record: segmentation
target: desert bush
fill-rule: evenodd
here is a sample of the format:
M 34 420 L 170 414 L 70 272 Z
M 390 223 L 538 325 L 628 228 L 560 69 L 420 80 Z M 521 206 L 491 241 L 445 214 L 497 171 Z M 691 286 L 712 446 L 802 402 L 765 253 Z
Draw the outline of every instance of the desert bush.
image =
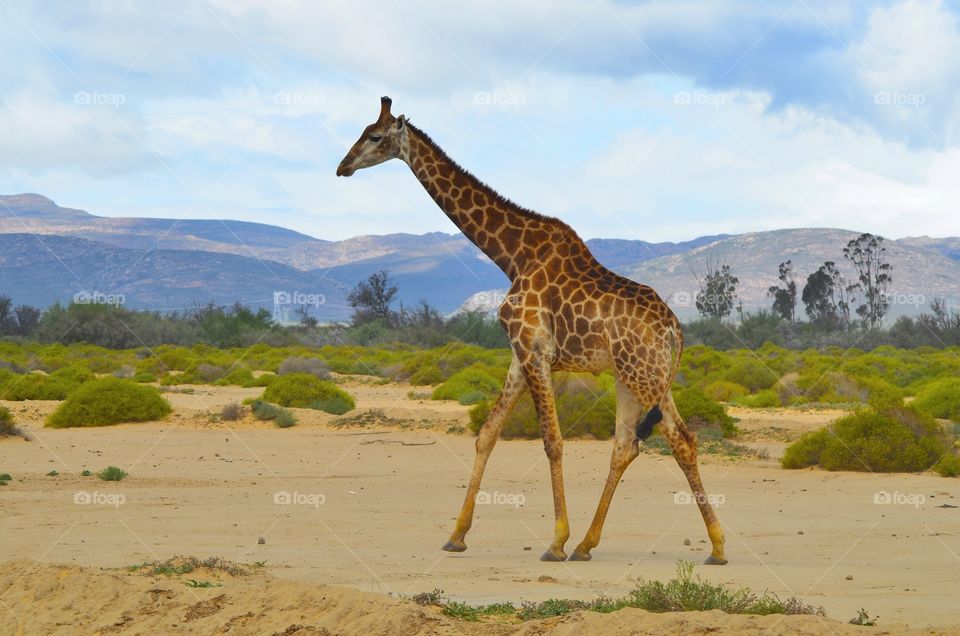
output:
M 941 458 L 932 468 L 933 471 L 944 477 L 960 477 L 960 457 L 951 453 L 946 453 Z
M 115 369 L 112 373 L 115 377 L 126 379 L 132 379 L 136 374 L 136 370 L 134 366 L 127 364 L 122 364 L 119 368 Z
M 19 430 L 15 425 L 13 417 L 9 409 L 3 406 L 0 406 L 0 437 L 19 435 Z
M 918 392 L 912 404 L 917 410 L 936 418 L 947 419 L 956 422 L 960 422 L 960 378 L 953 377 L 940 379 L 930 383 Z
M 121 481 L 128 476 L 128 473 L 122 469 L 115 466 L 110 466 L 96 473 L 97 477 L 105 481 Z
M 748 389 L 752 393 L 773 387 L 777 382 L 780 376 L 767 365 L 751 357 L 735 361 L 726 372 L 723 379 L 740 385 Z
M 264 401 L 272 402 L 282 406 L 304 408 L 312 408 L 339 415 L 355 408 L 355 402 L 351 396 L 331 383 L 323 381 L 312 375 L 301 373 L 292 373 L 287 375 L 280 376 L 267 387 L 262 397 Z
M 313 375 L 322 380 L 326 380 L 330 379 L 330 370 L 327 364 L 319 358 L 293 356 L 285 359 L 278 367 L 277 374 L 281 376 L 293 373 L 301 373 Z
M 738 397 L 731 400 L 735 405 L 751 408 L 774 408 L 784 406 L 777 391 L 772 389 L 769 389 L 760 391 L 755 394 Z
M 703 388 L 703 392 L 709 399 L 720 402 L 729 402 L 736 398 L 747 394 L 747 389 L 739 384 L 726 380 L 718 380 L 708 384 Z
M 296 422 L 296 416 L 289 410 L 261 400 L 254 400 L 251 405 L 254 416 L 259 420 L 268 421 L 272 420 L 278 427 L 283 428 L 293 426 Z
M 471 403 L 468 401 L 461 401 L 463 397 L 469 395 L 475 404 L 480 400 L 495 397 L 501 388 L 502 383 L 481 365 L 475 364 L 457 372 L 435 389 L 432 394 L 432 400 L 457 400 L 464 404 Z M 475 398 L 479 395 L 480 399 Z
M 101 426 L 124 422 L 147 421 L 160 419 L 170 413 L 171 407 L 156 388 L 113 377 L 105 377 L 84 383 L 69 396 L 47 420 L 46 426 L 55 428 Z
M 673 392 L 674 401 L 678 410 L 686 425 L 691 429 L 714 428 L 719 428 L 724 437 L 733 437 L 737 432 L 734 419 L 727 414 L 723 405 L 709 398 L 699 389 L 691 387 Z
M 933 419 L 910 408 L 902 407 L 879 410 L 864 409 L 838 419 L 824 429 L 806 434 L 786 449 L 782 462 L 783 468 L 800 468 L 817 464 L 828 470 L 841 470 L 887 472 L 915 472 L 930 469 L 947 451 L 943 432 Z
M 242 419 L 244 415 L 244 408 L 242 404 L 236 402 L 232 402 L 224 406 L 221 411 L 221 419 L 227 421 L 236 421 Z
M 141 383 L 150 383 L 155 382 L 157 378 L 153 373 L 147 372 L 138 372 L 131 378 L 134 382 Z

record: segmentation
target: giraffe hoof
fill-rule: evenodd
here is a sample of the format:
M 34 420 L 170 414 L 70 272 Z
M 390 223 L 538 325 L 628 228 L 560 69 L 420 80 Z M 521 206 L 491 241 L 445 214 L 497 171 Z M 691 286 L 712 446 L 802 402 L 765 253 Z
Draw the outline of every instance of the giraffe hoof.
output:
M 540 558 L 541 561 L 557 562 L 566 561 L 567 555 L 561 550 L 550 548 L 543 553 Z
M 593 558 L 589 552 L 582 553 L 578 551 L 574 551 L 568 558 L 569 561 L 589 561 Z
M 707 565 L 724 565 L 729 562 L 724 558 L 718 558 L 712 555 L 711 555 L 703 562 Z
M 449 552 L 464 552 L 467 548 L 466 544 L 462 541 L 457 541 L 449 540 L 443 547 L 442 545 L 442 550 Z

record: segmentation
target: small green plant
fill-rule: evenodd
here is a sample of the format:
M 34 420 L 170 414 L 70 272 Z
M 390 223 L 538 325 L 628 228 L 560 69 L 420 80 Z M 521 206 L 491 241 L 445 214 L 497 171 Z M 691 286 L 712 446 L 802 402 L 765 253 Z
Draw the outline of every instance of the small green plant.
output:
M 59 472 L 56 470 L 52 470 L 47 473 L 46 472 L 46 476 L 54 477 L 59 476 Z
M 81 472 L 81 476 L 85 477 L 89 477 L 93 475 L 93 474 L 90 470 L 86 469 Z
M 503 383 L 495 377 L 482 365 L 477 364 L 457 372 L 435 389 L 432 394 L 432 400 L 457 400 L 462 404 L 475 404 L 484 399 L 488 399 L 497 395 Z
M 734 437 L 737 432 L 734 419 L 726 413 L 724 406 L 706 396 L 700 389 L 692 388 L 677 390 L 673 394 L 676 407 L 687 426 L 693 429 L 719 428 L 724 437 Z
M 7 481 L 8 482 L 12 480 L 12 476 L 8 473 L 0 473 L 0 484 L 5 485 Z
M 208 588 L 221 587 L 224 585 L 222 583 L 207 581 L 200 581 L 193 579 L 188 579 L 183 582 L 187 587 L 194 588 Z
M 172 412 L 170 405 L 155 387 L 135 383 L 133 381 L 112 377 L 105 377 L 84 383 L 67 398 L 47 420 L 46 425 L 53 428 L 101 426 L 125 422 L 133 422 L 157 420 Z
M 868 613 L 864 608 L 858 610 L 857 616 L 848 621 L 850 624 L 862 626 L 876 626 L 879 616 L 872 617 L 871 619 Z
M 120 468 L 114 466 L 110 466 L 96 473 L 98 478 L 104 481 L 121 481 L 128 476 L 128 473 Z
M 252 411 L 256 418 L 263 421 L 268 421 L 272 420 L 279 428 L 286 428 L 295 425 L 297 421 L 295 416 L 292 411 L 261 400 L 254 400 L 251 405 Z

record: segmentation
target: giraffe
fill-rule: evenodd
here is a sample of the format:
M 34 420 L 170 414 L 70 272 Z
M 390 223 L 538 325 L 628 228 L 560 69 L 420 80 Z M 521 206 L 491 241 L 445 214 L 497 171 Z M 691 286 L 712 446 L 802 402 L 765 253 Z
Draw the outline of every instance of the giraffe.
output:
M 616 427 L 608 475 L 594 517 L 585 536 L 570 556 L 570 560 L 588 561 L 599 541 L 609 506 L 622 474 L 639 453 L 639 441 L 647 439 L 658 422 L 687 481 L 704 521 L 713 548 L 706 564 L 725 564 L 723 530 L 703 488 L 698 468 L 695 435 L 687 429 L 670 394 L 683 346 L 680 322 L 653 289 L 613 273 L 598 262 L 578 235 L 564 222 L 521 207 L 503 197 L 456 164 L 433 140 L 402 116 L 391 115 L 391 98 L 382 96 L 379 118 L 366 128 L 338 166 L 336 175 L 350 177 L 355 171 L 398 158 L 405 162 L 431 197 L 461 231 L 505 273 L 512 283 L 498 313 L 514 353 L 505 383 L 477 437 L 475 459 L 465 499 L 453 531 L 443 550 L 464 552 L 484 469 L 505 421 L 525 389 L 533 399 L 550 471 L 555 517 L 554 538 L 540 560 L 561 561 L 568 559 L 564 547 L 570 535 L 562 472 L 563 441 L 556 411 L 551 372 L 558 370 L 599 373 L 611 369 L 616 375 Z

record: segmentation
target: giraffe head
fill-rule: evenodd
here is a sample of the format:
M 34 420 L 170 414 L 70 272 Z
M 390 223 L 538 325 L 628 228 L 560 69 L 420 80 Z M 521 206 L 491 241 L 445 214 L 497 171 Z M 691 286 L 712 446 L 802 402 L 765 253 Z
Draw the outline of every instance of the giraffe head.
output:
M 350 149 L 337 168 L 337 176 L 351 176 L 356 170 L 370 167 L 401 156 L 402 149 L 405 148 L 407 131 L 405 116 L 394 117 L 390 112 L 392 100 L 386 96 L 381 98 L 381 109 L 379 117 L 375 122 L 366 127 L 360 137 Z

